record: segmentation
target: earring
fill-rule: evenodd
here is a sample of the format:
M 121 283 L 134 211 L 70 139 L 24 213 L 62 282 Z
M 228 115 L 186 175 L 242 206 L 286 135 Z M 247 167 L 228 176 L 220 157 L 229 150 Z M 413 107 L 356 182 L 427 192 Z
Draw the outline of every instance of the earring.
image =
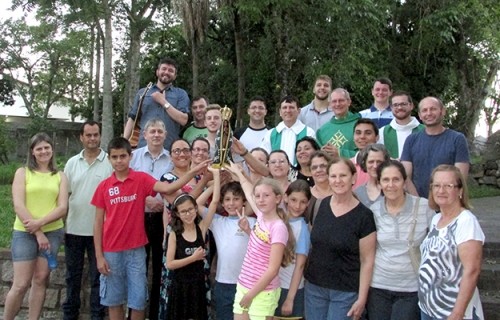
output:
M 461 193 L 459 197 L 461 200 L 463 197 Z

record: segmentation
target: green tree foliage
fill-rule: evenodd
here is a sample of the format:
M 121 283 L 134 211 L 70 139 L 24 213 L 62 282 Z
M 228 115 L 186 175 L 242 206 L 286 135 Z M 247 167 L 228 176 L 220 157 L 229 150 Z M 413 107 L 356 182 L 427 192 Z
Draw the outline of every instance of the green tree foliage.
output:
M 0 40 L 1 56 L 7 77 L 14 85 L 16 91 L 21 96 L 29 116 L 47 118 L 51 107 L 64 100 L 67 106 L 77 104 L 86 97 L 87 93 L 84 86 L 85 72 L 82 67 L 85 63 L 84 59 L 85 53 L 85 46 L 81 46 L 88 41 L 86 31 L 64 30 L 58 22 L 47 19 L 38 25 L 28 25 L 23 19 L 17 20 L 8 19 L 0 25 L 0 31 L 3 36 Z

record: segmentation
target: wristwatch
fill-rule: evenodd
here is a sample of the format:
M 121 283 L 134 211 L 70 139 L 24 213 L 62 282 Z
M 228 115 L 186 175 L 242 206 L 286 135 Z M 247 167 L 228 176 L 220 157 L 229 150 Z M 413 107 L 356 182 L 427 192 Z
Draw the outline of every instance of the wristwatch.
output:
M 164 105 L 165 110 L 168 110 L 171 106 L 167 101 Z

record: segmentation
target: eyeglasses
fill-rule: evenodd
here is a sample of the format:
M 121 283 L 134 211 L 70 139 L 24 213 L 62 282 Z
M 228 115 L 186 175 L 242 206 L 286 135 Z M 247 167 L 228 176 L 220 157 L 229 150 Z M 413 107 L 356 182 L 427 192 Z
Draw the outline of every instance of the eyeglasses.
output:
M 185 210 L 179 211 L 179 215 L 181 216 L 185 216 L 190 215 L 196 213 L 196 208 L 192 207 L 194 208 L 187 209 Z
M 269 164 L 274 165 L 282 165 L 286 163 L 287 163 L 287 161 L 283 159 L 279 159 L 281 160 L 273 160 L 269 161 Z
M 193 152 L 200 153 L 198 152 L 208 153 L 209 150 L 206 148 L 199 148 L 195 147 L 197 148 L 192 148 L 192 152 Z
M 182 153 L 186 155 L 190 154 L 191 152 L 192 151 L 188 148 L 182 148 L 184 149 L 176 148 L 178 149 L 174 149 L 173 148 L 172 153 L 176 155 L 180 155 Z
M 410 103 L 408 102 L 403 102 L 401 103 L 393 103 L 392 106 L 394 108 L 405 108 L 405 107 L 409 106 Z
M 323 170 L 327 168 L 327 164 L 320 164 L 318 165 L 314 165 L 310 166 L 310 170 L 313 171 L 319 170 L 317 169 Z
M 451 184 L 431 184 L 430 186 L 432 190 L 438 190 L 443 189 L 447 191 L 450 191 L 454 189 L 454 188 L 458 188 L 460 187 L 459 185 Z

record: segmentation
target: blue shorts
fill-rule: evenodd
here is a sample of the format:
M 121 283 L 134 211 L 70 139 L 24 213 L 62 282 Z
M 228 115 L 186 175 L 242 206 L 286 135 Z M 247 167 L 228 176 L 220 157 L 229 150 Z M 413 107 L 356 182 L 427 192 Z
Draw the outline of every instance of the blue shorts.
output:
M 146 253 L 144 247 L 141 247 L 133 249 L 116 252 L 104 252 L 104 256 L 109 266 L 110 270 L 108 276 L 100 275 L 100 290 L 101 304 L 110 307 L 123 305 L 127 300 L 127 306 L 132 309 L 137 310 L 144 310 L 146 306 L 147 296 L 146 257 Z
M 12 234 L 11 250 L 12 260 L 13 262 L 30 261 L 37 259 L 37 257 L 42 257 L 42 253 L 39 249 L 39 246 L 35 235 L 28 232 L 22 231 L 14 230 Z M 64 229 L 63 228 L 52 231 L 46 232 L 44 234 L 48 239 L 50 244 L 50 248 L 52 255 L 57 256 L 58 251 L 60 247 L 64 237 Z

